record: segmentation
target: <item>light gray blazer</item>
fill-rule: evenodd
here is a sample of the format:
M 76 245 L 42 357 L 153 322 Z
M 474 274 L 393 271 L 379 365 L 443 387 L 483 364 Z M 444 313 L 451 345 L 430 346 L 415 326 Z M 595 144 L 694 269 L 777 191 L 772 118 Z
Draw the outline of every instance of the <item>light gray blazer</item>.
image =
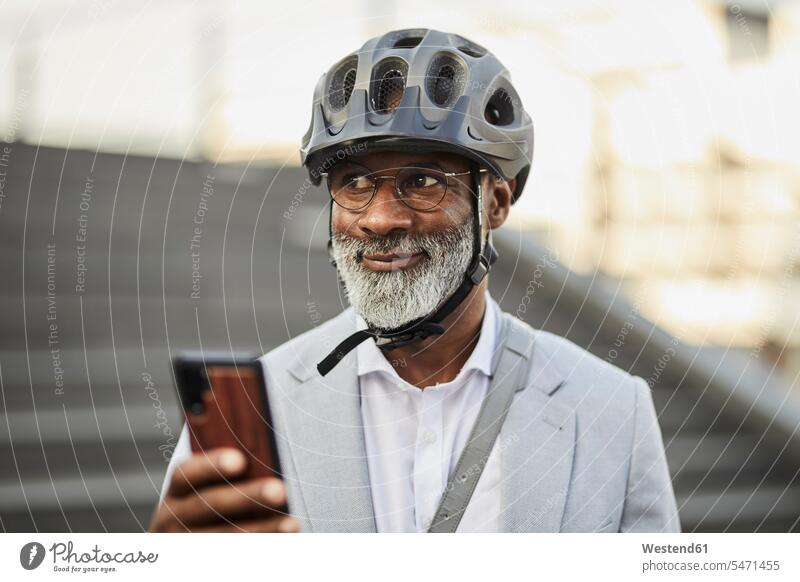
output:
M 501 488 L 501 530 L 511 532 L 680 532 L 678 513 L 653 403 L 647 383 L 605 362 L 564 339 L 544 331 L 536 331 L 534 358 L 527 386 L 517 392 L 495 446 L 499 448 L 504 479 Z M 276 348 L 262 358 L 291 510 L 307 532 L 376 532 L 362 425 L 355 350 L 345 357 L 333 371 L 322 379 L 315 365 L 341 340 L 355 330 L 355 317 L 351 308 L 338 316 Z

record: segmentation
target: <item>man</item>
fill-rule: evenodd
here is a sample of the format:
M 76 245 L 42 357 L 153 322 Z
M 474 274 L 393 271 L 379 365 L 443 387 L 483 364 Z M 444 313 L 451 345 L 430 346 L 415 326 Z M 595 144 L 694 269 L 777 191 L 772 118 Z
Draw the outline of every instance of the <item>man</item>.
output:
M 317 84 L 311 127 L 300 150 L 313 182 L 325 181 L 331 196 L 330 251 L 352 308 L 262 357 L 284 474 L 282 480 L 234 481 L 246 464 L 243 455 L 231 449 L 191 455 L 185 428 L 169 469 L 162 498 L 151 525 L 153 531 L 554 531 L 680 531 L 677 511 L 652 400 L 647 384 L 549 333 L 534 330 L 502 312 L 488 294 L 486 276 L 496 257 L 489 234 L 504 223 L 527 178 L 533 142 L 533 128 L 504 67 L 485 49 L 461 37 L 432 30 L 416 29 L 391 32 L 373 40 L 332 67 Z M 287 499 L 291 516 L 275 510 Z

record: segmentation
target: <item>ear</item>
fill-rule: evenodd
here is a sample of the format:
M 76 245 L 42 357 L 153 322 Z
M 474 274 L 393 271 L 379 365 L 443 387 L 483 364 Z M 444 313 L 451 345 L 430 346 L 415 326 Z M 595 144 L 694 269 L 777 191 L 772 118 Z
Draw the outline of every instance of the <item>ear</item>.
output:
M 516 185 L 516 179 L 504 180 L 489 174 L 488 184 L 484 203 L 488 227 L 491 229 L 499 228 L 506 220 L 510 211 L 511 203 Z

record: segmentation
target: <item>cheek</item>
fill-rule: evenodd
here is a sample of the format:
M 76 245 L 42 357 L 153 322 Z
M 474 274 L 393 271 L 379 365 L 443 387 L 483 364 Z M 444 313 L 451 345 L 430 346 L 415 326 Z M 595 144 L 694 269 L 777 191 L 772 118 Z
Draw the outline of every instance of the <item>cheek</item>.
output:
M 430 220 L 430 225 L 432 229 L 439 230 L 450 227 L 463 225 L 464 223 L 472 220 L 473 210 L 471 201 L 467 200 L 459 200 L 446 206 L 442 206 L 438 212 L 431 213 L 427 216 Z
M 346 211 L 335 205 L 333 206 L 331 218 L 331 228 L 333 233 L 347 233 L 352 232 L 357 220 L 357 215 Z

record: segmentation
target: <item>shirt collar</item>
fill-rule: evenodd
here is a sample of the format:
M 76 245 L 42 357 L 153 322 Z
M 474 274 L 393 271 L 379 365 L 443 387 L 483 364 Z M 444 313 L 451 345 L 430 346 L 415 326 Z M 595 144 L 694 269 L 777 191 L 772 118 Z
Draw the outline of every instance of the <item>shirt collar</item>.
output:
M 480 336 L 471 354 L 458 375 L 459 378 L 469 370 L 479 370 L 487 376 L 491 376 L 492 364 L 498 333 L 497 323 L 499 316 L 499 306 L 486 291 L 486 305 L 482 322 Z M 385 353 L 378 348 L 374 340 L 368 339 L 357 346 L 357 373 L 359 377 L 372 372 L 382 372 L 399 379 L 399 375 L 390 363 L 392 351 Z M 356 330 L 367 328 L 366 322 L 356 313 Z

